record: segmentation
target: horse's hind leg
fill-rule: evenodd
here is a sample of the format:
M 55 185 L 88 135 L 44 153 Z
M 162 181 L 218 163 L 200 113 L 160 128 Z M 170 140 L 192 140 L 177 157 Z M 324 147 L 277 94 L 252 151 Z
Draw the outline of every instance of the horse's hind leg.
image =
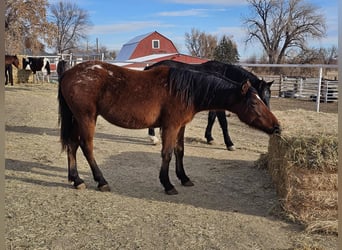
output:
M 222 130 L 223 135 L 225 144 L 228 150 L 230 151 L 234 151 L 235 149 L 234 145 L 229 135 L 228 128 L 228 124 L 226 116 L 225 111 L 217 111 L 216 113 L 220 126 Z
M 175 155 L 176 159 L 176 173 L 177 177 L 181 180 L 182 185 L 187 186 L 191 186 L 195 185 L 193 183 L 186 174 L 184 168 L 183 164 L 184 150 L 184 138 L 185 126 L 181 128 L 178 134 L 177 143 L 174 150 Z
M 70 141 L 67 147 L 68 168 L 68 180 L 73 183 L 74 187 L 77 189 L 82 189 L 86 188 L 84 182 L 79 176 L 77 168 L 76 154 L 79 146 L 79 139 L 78 127 L 76 121 L 73 127 L 72 132 L 70 139 Z
M 214 124 L 216 117 L 216 112 L 214 111 L 209 111 L 208 114 L 208 121 L 207 126 L 205 132 L 205 137 L 207 141 L 208 144 L 212 144 L 214 140 L 214 138 L 212 136 L 212 128 Z
M 83 180 L 80 178 L 77 170 L 76 153 L 79 146 L 78 142 L 73 142 L 68 145 L 67 153 L 68 157 L 68 179 L 71 183 L 72 181 L 74 186 L 76 189 L 82 189 L 86 188 L 86 185 L 85 185 Z
M 97 164 L 94 157 L 93 150 L 93 139 L 95 131 L 95 119 L 90 121 L 90 119 L 82 122 L 82 125 L 80 125 L 80 145 L 84 155 L 86 158 L 89 164 L 92 171 L 93 175 L 95 181 L 98 182 L 98 187 L 100 191 L 110 191 L 110 188 L 107 182 L 104 178 L 102 173 Z

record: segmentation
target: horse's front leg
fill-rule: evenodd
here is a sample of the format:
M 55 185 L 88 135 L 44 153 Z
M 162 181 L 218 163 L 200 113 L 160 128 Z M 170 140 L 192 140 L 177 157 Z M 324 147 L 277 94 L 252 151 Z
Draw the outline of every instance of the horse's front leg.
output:
M 177 143 L 175 147 L 174 152 L 176 159 L 176 174 L 177 176 L 180 180 L 183 186 L 191 186 L 195 185 L 193 183 L 186 174 L 184 168 L 183 162 L 184 152 L 184 140 L 185 126 L 179 130 L 179 131 L 177 139 Z
M 162 163 L 159 176 L 160 181 L 164 188 L 166 194 L 173 195 L 178 194 L 178 192 L 171 183 L 169 177 L 169 164 L 171 160 L 172 156 L 172 153 L 176 143 L 177 134 L 179 129 L 173 129 L 169 127 L 167 128 L 163 128 L 161 129 L 162 133 L 162 149 L 161 153 L 162 159 Z

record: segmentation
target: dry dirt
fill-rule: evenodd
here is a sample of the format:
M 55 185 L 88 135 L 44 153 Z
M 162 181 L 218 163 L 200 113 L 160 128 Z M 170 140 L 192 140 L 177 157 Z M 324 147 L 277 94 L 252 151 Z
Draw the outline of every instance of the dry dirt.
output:
M 96 184 L 92 178 L 91 172 L 82 154 L 78 152 L 79 171 L 88 186 L 87 190 L 75 190 L 67 180 L 67 161 L 65 153 L 61 153 L 58 124 L 57 86 L 53 84 L 44 84 L 32 85 L 23 84 L 6 87 L 5 94 L 6 129 L 6 165 L 5 176 L 6 180 L 5 201 L 6 215 L 6 249 L 197 249 L 337 249 L 337 237 L 333 235 L 306 234 L 301 226 L 285 220 L 278 213 L 278 200 L 268 172 L 255 168 L 255 162 L 261 154 L 267 152 L 268 136 L 244 125 L 233 115 L 229 118 L 229 131 L 237 150 L 231 153 L 225 149 L 218 123 L 214 126 L 213 135 L 216 140 L 216 145 L 207 145 L 203 137 L 207 113 L 199 113 L 187 127 L 184 162 L 186 171 L 195 184 L 194 188 L 181 186 L 174 173 L 174 161 L 170 167 L 170 177 L 179 192 L 175 197 L 165 195 L 158 179 L 159 168 L 161 163 L 160 153 L 161 145 L 152 146 L 147 137 L 147 130 L 128 130 L 111 125 L 99 117 L 95 142 L 95 157 L 112 189 L 110 193 L 102 193 L 96 190 Z M 288 100 L 274 98 L 270 101 L 273 110 L 309 105 L 314 111 L 314 104 L 300 104 Z M 329 104 L 326 111 L 337 112 L 337 104 Z

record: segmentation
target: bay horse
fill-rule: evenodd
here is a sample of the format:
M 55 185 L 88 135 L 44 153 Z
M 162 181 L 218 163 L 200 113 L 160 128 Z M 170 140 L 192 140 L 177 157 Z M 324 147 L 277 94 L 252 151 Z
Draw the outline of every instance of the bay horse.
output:
M 169 165 L 173 151 L 176 158 L 176 174 L 183 186 L 193 186 L 192 182 L 186 174 L 183 166 L 185 125 L 192 120 L 196 113 L 206 110 L 226 109 L 237 114 L 240 119 L 247 124 L 268 134 L 280 133 L 280 126 L 277 119 L 262 101 L 247 79 L 241 84 L 211 74 L 188 70 L 172 68 L 164 66 L 144 71 L 137 71 L 98 61 L 88 61 L 79 64 L 64 72 L 60 80 L 58 89 L 59 111 L 60 137 L 62 149 L 67 151 L 68 167 L 68 178 L 77 189 L 85 188 L 84 181 L 80 178 L 77 170 L 76 157 L 76 150 L 80 147 L 92 171 L 94 179 L 97 183 L 99 191 L 110 191 L 110 188 L 95 160 L 93 149 L 93 141 L 97 117 L 99 115 L 112 124 L 129 129 L 140 129 L 152 127 L 160 127 L 162 132 L 162 148 L 161 153 L 162 161 L 159 176 L 160 181 L 166 193 L 172 195 L 178 193 L 169 180 Z
M 13 86 L 13 78 L 12 65 L 13 65 L 17 68 L 19 68 L 19 60 L 17 56 L 15 55 L 5 55 L 5 85 L 7 85 L 9 81 Z
M 239 82 L 243 81 L 244 79 L 248 78 L 253 87 L 256 89 L 260 97 L 265 104 L 269 107 L 269 105 L 271 94 L 271 90 L 270 88 L 273 82 L 267 82 L 259 78 L 255 75 L 247 70 L 238 65 L 228 64 L 213 60 L 200 64 L 189 64 L 171 60 L 163 60 L 152 65 L 145 67 L 144 71 L 152 68 L 164 65 L 171 67 L 195 70 L 204 72 L 221 74 L 225 77 L 234 81 Z M 235 148 L 228 131 L 228 122 L 226 116 L 225 111 L 208 111 L 208 122 L 205 131 L 205 137 L 208 144 L 211 144 L 214 140 L 211 133 L 216 117 L 217 117 L 222 131 L 224 140 L 226 147 L 229 151 L 235 150 Z M 159 141 L 155 135 L 155 132 L 153 128 L 149 128 L 148 133 L 152 142 L 156 145 Z
M 37 72 L 42 72 L 42 81 L 44 81 L 44 75 L 47 75 L 47 81 L 50 82 L 50 78 L 49 77 L 51 73 L 49 60 L 45 57 L 26 57 L 28 58 L 23 58 L 23 69 L 30 70 L 33 72 L 34 76 L 34 81 L 37 81 L 38 83 L 39 79 Z

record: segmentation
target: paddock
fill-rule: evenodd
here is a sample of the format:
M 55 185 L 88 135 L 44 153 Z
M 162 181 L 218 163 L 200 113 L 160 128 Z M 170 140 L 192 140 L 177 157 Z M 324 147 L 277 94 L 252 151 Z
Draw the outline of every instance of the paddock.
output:
M 95 153 L 99 164 L 112 187 L 112 191 L 108 193 L 98 192 L 90 170 L 83 156 L 78 157 L 79 173 L 88 184 L 88 190 L 75 190 L 67 180 L 67 165 L 65 153 L 61 153 L 58 123 L 57 84 L 17 84 L 5 89 L 6 134 L 5 151 L 6 164 L 5 175 L 5 234 L 7 249 L 211 249 L 314 249 L 337 249 L 337 239 L 336 235 L 308 234 L 301 225 L 287 221 L 279 213 L 279 204 L 277 195 L 268 172 L 257 168 L 255 163 L 262 153 L 267 152 L 269 137 L 242 124 L 234 114 L 229 119 L 229 130 L 238 150 L 231 152 L 226 150 L 218 123 L 214 124 L 213 135 L 216 141 L 216 145 L 207 145 L 204 137 L 204 133 L 207 116 L 206 112 L 199 113 L 187 127 L 185 134 L 185 150 L 184 163 L 191 178 L 195 183 L 195 187 L 182 187 L 174 174 L 174 160 L 170 166 L 170 177 L 180 192 L 177 196 L 168 196 L 164 194 L 158 179 L 158 173 L 160 166 L 160 145 L 154 146 L 149 143 L 146 130 L 128 130 L 111 125 L 99 117 L 95 139 Z M 296 107 L 298 103 L 291 104 L 294 100 L 282 98 L 271 98 L 271 107 L 281 115 L 281 109 L 288 107 Z M 322 103 L 321 108 L 328 112 L 337 114 L 337 103 Z

